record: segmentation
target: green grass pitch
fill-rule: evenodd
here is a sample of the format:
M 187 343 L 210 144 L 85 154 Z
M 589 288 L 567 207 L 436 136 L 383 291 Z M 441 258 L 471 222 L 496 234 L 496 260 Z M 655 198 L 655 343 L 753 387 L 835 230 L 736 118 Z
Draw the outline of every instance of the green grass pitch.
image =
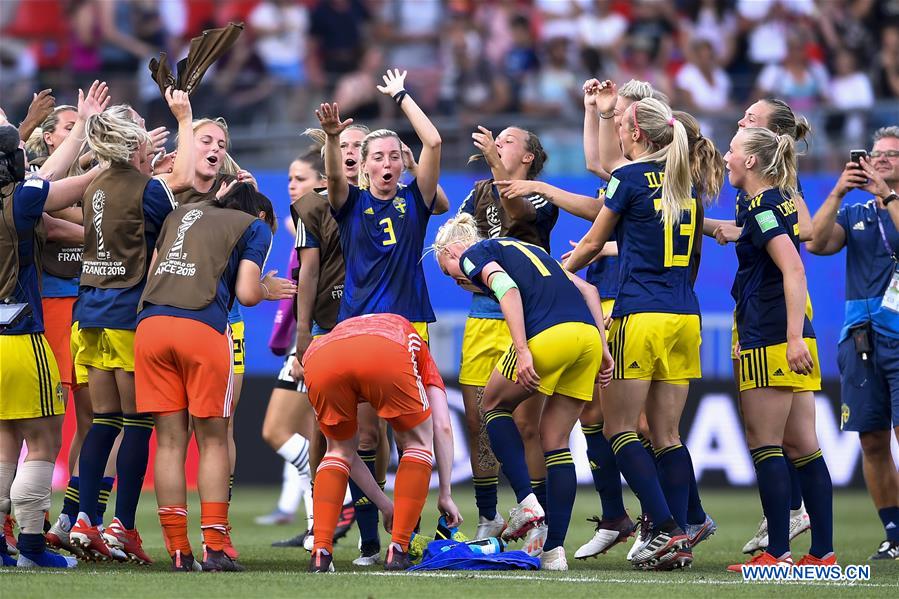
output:
M 740 549 L 757 527 L 760 510 L 755 490 L 704 492 L 704 506 L 719 524 L 719 533 L 697 548 L 693 568 L 679 573 L 635 572 L 625 560 L 627 546 L 619 545 L 607 555 L 584 562 L 572 559 L 574 551 L 593 534 L 593 525 L 585 521 L 599 506 L 593 490 L 581 487 L 566 544 L 571 570 L 565 573 L 521 572 L 446 572 L 411 574 L 385 574 L 380 568 L 363 569 L 352 566 L 358 535 L 355 529 L 336 546 L 336 575 L 307 575 L 308 555 L 303 549 L 271 549 L 270 541 L 295 534 L 297 526 L 263 527 L 253 525 L 253 517 L 271 510 L 278 494 L 275 488 L 236 488 L 231 510 L 233 538 L 247 572 L 238 574 L 174 574 L 167 571 L 169 565 L 155 513 L 155 496 L 144 494 L 137 523 L 146 549 L 157 562 L 150 567 L 116 564 L 80 564 L 75 571 L 20 571 L 0 568 L 0 598 L 9 599 L 68 597 L 88 598 L 121 597 L 128 599 L 171 597 L 307 597 L 370 598 L 502 597 L 567 599 L 577 597 L 687 597 L 696 598 L 728 596 L 765 597 L 899 597 L 899 561 L 874 564 L 870 582 L 850 584 L 824 583 L 743 583 L 740 576 L 725 571 L 726 565 L 743 559 Z M 841 564 L 862 564 L 883 538 L 883 532 L 870 500 L 863 492 L 838 492 L 835 498 L 836 550 Z M 456 501 L 468 518 L 462 530 L 472 534 L 476 521 L 472 489 L 462 486 L 456 490 Z M 198 499 L 191 496 L 191 540 L 196 551 L 200 549 Z M 437 521 L 433 497 L 425 510 L 422 529 L 428 534 Z M 795 540 L 792 551 L 797 558 L 809 547 L 808 533 Z M 510 490 L 502 488 L 501 505 L 507 509 L 512 498 Z M 627 504 L 632 514 L 637 510 L 632 496 Z M 61 504 L 61 496 L 54 496 L 54 512 Z M 386 534 L 382 534 L 382 545 L 386 545 Z

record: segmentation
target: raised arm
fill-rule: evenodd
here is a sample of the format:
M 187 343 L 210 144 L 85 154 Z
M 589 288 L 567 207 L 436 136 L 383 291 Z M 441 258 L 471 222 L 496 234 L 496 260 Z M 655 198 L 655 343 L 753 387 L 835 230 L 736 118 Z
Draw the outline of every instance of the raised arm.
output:
M 492 132 L 479 124 L 477 132 L 472 133 L 473 144 L 480 151 L 491 170 L 492 177 L 496 181 L 505 181 L 510 179 L 510 174 L 501 161 Z M 511 219 L 526 222 L 534 221 L 536 217 L 536 207 L 522 195 L 514 195 L 510 193 L 500 194 L 500 200 L 504 210 Z
M 55 104 L 55 98 L 51 95 L 52 89 L 45 89 L 33 94 L 33 98 L 28 108 L 26 116 L 20 124 L 18 128 L 21 141 L 27 141 L 33 132 L 49 115 L 54 110 Z
M 427 201 L 435 197 L 440 173 L 440 164 L 442 141 L 440 134 L 434 125 L 404 88 L 407 71 L 390 70 L 383 76 L 384 86 L 377 86 L 378 91 L 394 99 L 398 104 L 412 126 L 423 146 L 419 159 L 416 179 L 423 198 Z M 449 209 L 448 201 L 443 212 Z
M 789 237 L 785 234 L 772 238 L 766 245 L 766 250 L 782 273 L 787 316 L 787 360 L 792 371 L 801 374 L 811 374 L 813 367 L 812 358 L 802 337 L 805 314 L 807 291 L 807 285 L 804 267 L 798 252 Z
M 599 214 L 588 232 L 579 242 L 563 266 L 568 272 L 575 273 L 586 266 L 601 251 L 611 235 L 619 218 L 618 214 L 603 206 Z
M 110 100 L 106 83 L 94 81 L 86 94 L 79 89 L 77 107 L 78 117 L 68 136 L 63 142 L 47 159 L 38 171 L 37 176 L 50 181 L 63 179 L 78 155 L 82 144 L 85 138 L 84 130 L 85 122 L 91 115 L 101 113 L 108 105 Z
M 525 198 L 531 195 L 539 194 L 561 209 L 586 220 L 594 221 L 605 201 L 601 198 L 587 196 L 570 192 L 541 181 L 531 180 L 497 180 L 495 182 L 500 191 L 501 197 L 509 196 L 511 198 Z
M 56 218 L 45 213 L 43 216 L 43 221 L 47 235 L 47 240 L 65 244 L 80 245 L 84 244 L 84 229 L 82 225 L 73 223 L 59 218 Z
M 610 177 L 609 173 L 603 169 L 600 162 L 599 145 L 599 133 L 600 119 L 597 112 L 596 103 L 596 94 L 599 84 L 598 79 L 590 79 L 583 84 L 584 99 L 584 118 L 583 145 L 586 167 L 588 171 L 607 181 Z
M 177 119 L 178 127 L 178 142 L 176 154 L 171 172 L 160 176 L 166 183 L 173 193 L 179 193 L 193 188 L 196 170 L 194 162 L 195 146 L 192 124 L 192 109 L 187 92 L 167 88 L 165 92 L 165 98 L 173 115 Z
M 70 177 L 55 181 L 50 184 L 48 195 L 44 207 L 45 212 L 52 212 L 72 206 L 82 199 L 84 193 L 89 185 L 100 171 L 100 167 L 95 167 L 87 173 L 78 176 Z
M 601 168 L 610 174 L 620 167 L 629 163 L 622 153 L 617 129 L 614 118 L 614 111 L 617 101 L 617 86 L 607 79 L 598 85 L 596 93 L 596 106 L 599 113 L 600 122 L 599 127 L 599 152 Z
M 349 187 L 342 162 L 340 148 L 340 133 L 352 123 L 352 119 L 340 120 L 339 108 L 336 103 L 329 104 L 325 103 L 315 112 L 320 121 L 322 129 L 326 133 L 325 150 L 325 165 L 328 194 L 328 201 L 332 209 L 336 211 L 340 209 L 348 199 Z
M 842 200 L 846 193 L 852 189 L 865 185 L 865 175 L 860 171 L 854 162 L 847 163 L 836 184 L 812 219 L 812 237 L 806 244 L 806 249 L 816 255 L 831 255 L 839 251 L 845 245 L 846 237 L 846 232 L 836 221 Z

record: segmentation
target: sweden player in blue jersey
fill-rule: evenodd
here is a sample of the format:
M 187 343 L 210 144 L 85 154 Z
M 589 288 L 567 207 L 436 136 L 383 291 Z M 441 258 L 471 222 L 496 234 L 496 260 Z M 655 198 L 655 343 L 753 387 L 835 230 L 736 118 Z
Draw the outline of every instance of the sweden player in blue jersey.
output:
M 792 460 L 797 469 L 811 523 L 812 541 L 809 553 L 798 563 L 806 565 L 835 565 L 832 537 L 832 482 L 815 433 L 815 407 L 813 391 L 820 390 L 820 374 L 813 328 L 805 313 L 807 291 L 804 268 L 799 253 L 799 225 L 796 204 L 796 160 L 793 138 L 760 128 L 740 129 L 731 142 L 726 159 L 731 185 L 744 191 L 749 199 L 744 227 L 736 245 L 739 264 L 732 291 L 736 304 L 736 318 L 740 348 L 740 398 L 747 440 L 755 466 L 762 505 L 768 524 L 768 547 L 750 563 L 769 564 L 791 561 L 789 541 L 790 491 L 787 459 Z M 728 569 L 739 571 L 740 563 Z
M 485 388 L 483 402 L 490 444 L 514 490 L 519 503 L 512 511 L 504 536 L 510 539 L 520 538 L 531 528 L 547 520 L 548 531 L 541 555 L 541 568 L 553 570 L 568 570 L 563 545 L 576 492 L 576 474 L 568 443 L 570 433 L 586 402 L 592 401 L 594 382 L 608 383 L 613 365 L 603 333 L 603 317 L 599 296 L 594 286 L 566 273 L 542 248 L 510 238 L 480 240 L 473 217 L 462 214 L 442 225 L 433 246 L 441 269 L 465 288 L 486 294 L 499 303 L 511 334 L 512 344 L 496 366 Z M 531 484 L 520 434 L 512 418 L 512 411 L 536 390 L 548 397 L 539 422 L 540 437 L 547 469 L 547 505 L 545 511 L 536 498 Z
M 691 379 L 701 377 L 699 360 L 700 326 L 698 301 L 693 290 L 694 242 L 698 213 L 689 160 L 689 139 L 684 125 L 675 119 L 669 107 L 651 98 L 634 103 L 623 113 L 617 131 L 613 121 L 617 97 L 615 85 L 608 81 L 599 84 L 596 107 L 600 110 L 600 153 L 604 168 L 612 174 L 603 207 L 592 227 L 565 264 L 574 273 L 592 260 L 615 229 L 619 245 L 620 277 L 609 343 L 616 361 L 615 375 L 604 399 L 604 435 L 610 440 L 620 470 L 642 500 L 652 522 L 650 541 L 632 556 L 635 567 L 666 569 L 690 565 L 693 557 L 685 531 L 692 474 L 690 455 L 680 441 L 678 426 Z M 644 405 L 657 457 L 658 472 L 635 432 Z

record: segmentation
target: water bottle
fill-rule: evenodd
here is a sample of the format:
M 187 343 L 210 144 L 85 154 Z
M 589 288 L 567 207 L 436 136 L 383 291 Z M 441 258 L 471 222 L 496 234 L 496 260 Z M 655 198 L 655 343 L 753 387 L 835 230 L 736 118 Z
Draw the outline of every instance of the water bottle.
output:
M 503 552 L 505 548 L 505 544 L 499 537 L 490 537 L 466 542 L 466 543 L 474 553 L 479 553 L 485 555 Z
M 435 539 L 454 540 L 454 536 L 459 529 L 456 527 L 449 527 L 445 515 L 441 515 L 439 518 L 435 535 Z

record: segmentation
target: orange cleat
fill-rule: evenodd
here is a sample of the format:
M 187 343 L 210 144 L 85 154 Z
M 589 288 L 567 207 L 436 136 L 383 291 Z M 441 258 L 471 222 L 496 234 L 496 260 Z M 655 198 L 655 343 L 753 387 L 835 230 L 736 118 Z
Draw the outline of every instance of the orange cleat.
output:
M 811 554 L 806 554 L 795 564 L 799 566 L 828 566 L 837 565 L 837 560 L 835 553 L 831 552 L 821 559 Z
M 116 549 L 126 556 L 127 560 L 140 565 L 151 565 L 153 561 L 142 548 L 142 539 L 136 529 L 125 529 L 117 517 L 116 517 L 103 534 L 103 537 L 110 549 Z
M 764 551 L 751 558 L 745 563 L 729 565 L 726 570 L 733 572 L 741 573 L 743 566 L 760 566 L 784 564 L 789 565 L 793 565 L 792 558 L 788 555 L 785 557 L 778 558 Z
M 97 526 L 91 526 L 84 520 L 79 518 L 71 529 L 69 537 L 70 543 L 81 551 L 84 559 L 100 561 L 106 561 L 114 557 Z
M 237 549 L 233 546 L 230 533 L 231 529 L 230 525 L 226 527 L 225 540 L 222 550 L 223 550 L 225 554 L 230 560 L 235 561 L 239 558 L 239 553 Z

